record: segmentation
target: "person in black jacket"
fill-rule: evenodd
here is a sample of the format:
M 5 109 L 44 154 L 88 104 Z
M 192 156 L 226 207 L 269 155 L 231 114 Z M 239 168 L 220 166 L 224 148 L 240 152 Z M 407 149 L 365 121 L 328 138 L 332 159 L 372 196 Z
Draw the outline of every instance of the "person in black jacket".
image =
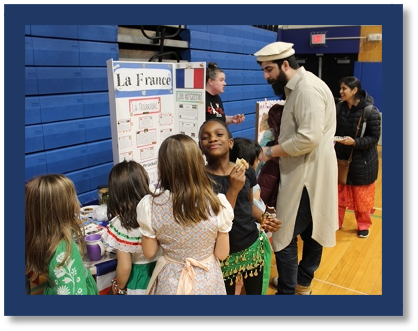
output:
M 336 141 L 335 148 L 337 158 L 343 160 L 348 160 L 353 149 L 352 159 L 349 169 L 346 185 L 338 185 L 339 221 L 340 229 L 342 226 L 346 208 L 354 210 L 358 230 L 357 235 L 361 238 L 367 238 L 369 235 L 369 230 L 372 223 L 370 213 L 374 206 L 375 184 L 378 174 L 378 159 L 377 146 L 380 136 L 381 117 L 379 111 L 374 105 L 374 99 L 362 89 L 360 81 L 355 77 L 345 77 L 340 80 L 340 90 L 341 100 L 337 114 L 337 121 L 336 136 L 342 136 L 344 140 Z M 361 116 L 363 117 L 356 137 L 355 135 L 357 126 Z M 373 105 L 370 111 L 365 111 L 368 105 Z

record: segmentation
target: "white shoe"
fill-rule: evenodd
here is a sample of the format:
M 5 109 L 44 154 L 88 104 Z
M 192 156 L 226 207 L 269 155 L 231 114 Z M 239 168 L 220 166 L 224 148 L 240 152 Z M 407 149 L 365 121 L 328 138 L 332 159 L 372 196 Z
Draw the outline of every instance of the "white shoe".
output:
M 298 295 L 310 295 L 312 294 L 312 290 L 310 286 L 302 286 L 298 284 L 296 285 L 295 294 Z

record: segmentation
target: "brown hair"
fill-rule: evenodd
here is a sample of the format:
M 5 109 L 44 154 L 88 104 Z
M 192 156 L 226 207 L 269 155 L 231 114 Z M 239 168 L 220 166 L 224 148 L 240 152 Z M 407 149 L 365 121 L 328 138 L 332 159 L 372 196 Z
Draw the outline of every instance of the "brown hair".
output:
M 209 79 L 215 80 L 218 73 L 222 73 L 223 71 L 223 70 L 219 68 L 215 62 L 209 62 L 206 71 L 206 83 L 207 83 Z
M 182 134 L 178 134 L 166 138 L 159 149 L 158 162 L 159 180 L 159 184 L 162 190 L 170 190 L 173 203 L 173 214 L 176 221 L 185 224 L 196 223 L 209 218 L 212 213 L 218 215 L 222 207 L 221 203 L 217 196 L 213 191 L 212 182 L 205 169 L 204 160 L 200 150 L 196 142 L 189 136 Z
M 113 217 L 118 216 L 123 227 L 128 230 L 134 229 L 139 227 L 136 210 L 137 205 L 144 196 L 151 193 L 149 187 L 149 179 L 146 171 L 143 166 L 133 160 L 129 161 L 124 160 L 113 167 L 109 175 L 109 200 L 107 206 L 108 218 L 111 219 Z
M 25 188 L 25 261 L 26 273 L 32 272 L 32 280 L 39 275 L 49 275 L 48 265 L 61 241 L 64 240 L 66 244 L 65 257 L 59 266 L 63 265 L 72 252 L 72 243 L 74 239 L 80 246 L 79 248 L 82 256 L 85 246 L 84 232 L 81 229 L 77 220 L 80 212 L 80 205 L 73 182 L 66 176 L 59 174 L 49 174 L 36 177 L 28 181 Z

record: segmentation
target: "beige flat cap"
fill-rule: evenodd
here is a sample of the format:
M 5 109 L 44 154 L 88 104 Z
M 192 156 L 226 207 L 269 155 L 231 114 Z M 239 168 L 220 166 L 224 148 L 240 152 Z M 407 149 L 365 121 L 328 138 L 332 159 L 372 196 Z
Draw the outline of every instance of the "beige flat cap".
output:
M 269 44 L 261 49 L 253 55 L 257 56 L 257 61 L 262 62 L 270 61 L 288 58 L 289 57 L 295 53 L 295 50 L 292 48 L 294 44 L 293 43 L 279 42 L 276 42 Z

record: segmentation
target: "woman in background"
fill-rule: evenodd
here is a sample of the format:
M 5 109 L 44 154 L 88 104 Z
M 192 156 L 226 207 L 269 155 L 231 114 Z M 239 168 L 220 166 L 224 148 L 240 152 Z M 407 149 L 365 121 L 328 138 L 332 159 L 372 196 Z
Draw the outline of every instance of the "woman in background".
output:
M 339 227 L 342 228 L 346 207 L 354 211 L 358 227 L 357 235 L 361 238 L 368 238 L 370 229 L 371 223 L 370 211 L 374 208 L 375 184 L 378 174 L 378 159 L 377 146 L 380 136 L 380 132 L 381 118 L 378 110 L 374 105 L 374 99 L 362 89 L 360 81 L 355 77 L 350 76 L 340 79 L 340 89 L 341 101 L 337 106 L 337 121 L 336 136 L 343 136 L 342 140 L 336 141 L 335 148 L 337 158 L 343 160 L 348 160 L 351 152 L 353 150 L 352 159 L 349 168 L 348 176 L 346 185 L 338 184 L 339 222 Z M 357 136 L 355 136 L 357 126 L 361 116 L 363 117 L 358 132 Z
M 245 118 L 243 114 L 237 114 L 233 116 L 229 116 L 225 114 L 224 107 L 221 99 L 218 95 L 224 92 L 224 87 L 226 86 L 225 75 L 222 69 L 219 68 L 215 62 L 209 62 L 206 71 L 206 120 L 213 118 L 226 122 L 227 125 L 232 124 L 238 124 L 243 122 Z

